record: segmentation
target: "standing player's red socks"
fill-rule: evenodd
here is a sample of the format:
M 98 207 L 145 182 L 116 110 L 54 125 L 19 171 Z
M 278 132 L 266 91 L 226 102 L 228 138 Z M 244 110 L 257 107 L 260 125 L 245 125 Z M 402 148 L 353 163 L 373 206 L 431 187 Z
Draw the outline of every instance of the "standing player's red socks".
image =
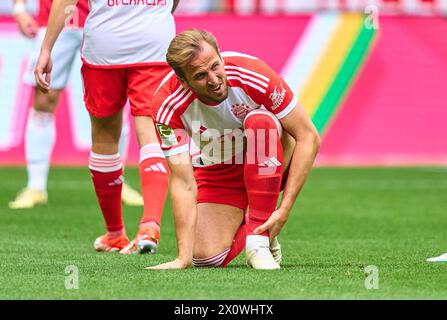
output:
M 158 143 L 151 143 L 143 146 L 140 150 L 139 172 L 140 174 L 142 195 L 144 200 L 144 211 L 143 216 L 140 222 L 140 229 L 144 228 L 149 222 L 153 222 L 157 224 L 159 229 L 160 224 L 168 188 L 169 178 L 169 171 L 165 157 Z
M 247 229 L 247 224 L 242 224 L 237 231 L 233 240 L 233 242 L 229 252 L 224 260 L 220 266 L 225 267 L 240 254 L 245 247 L 248 228 Z
M 282 173 L 283 152 L 280 139 L 281 125 L 274 115 L 267 111 L 263 110 L 256 110 L 249 113 L 244 122 L 245 132 L 247 139 L 247 148 L 246 157 L 244 165 L 244 181 L 248 196 L 249 208 L 248 235 L 251 235 L 255 229 L 266 222 L 275 209 L 280 192 Z M 268 231 L 264 231 L 261 235 L 268 236 Z
M 119 154 L 111 155 L 102 155 L 91 152 L 89 160 L 89 167 L 96 194 L 105 221 L 109 239 L 110 238 L 115 238 L 125 234 L 124 229 L 124 225 L 122 217 L 121 198 L 122 185 L 123 181 L 122 170 L 122 162 Z

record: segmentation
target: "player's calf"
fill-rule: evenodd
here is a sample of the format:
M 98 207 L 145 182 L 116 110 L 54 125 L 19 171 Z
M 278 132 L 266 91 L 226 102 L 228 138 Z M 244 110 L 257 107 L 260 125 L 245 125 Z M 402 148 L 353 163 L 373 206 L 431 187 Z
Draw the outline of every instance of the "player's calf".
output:
M 139 170 L 141 182 L 141 189 L 144 202 L 144 211 L 140 223 L 140 229 L 146 222 L 153 222 L 160 226 L 166 197 L 168 188 L 169 178 L 169 169 L 164 155 L 159 144 L 157 143 L 150 143 L 143 146 L 140 151 Z

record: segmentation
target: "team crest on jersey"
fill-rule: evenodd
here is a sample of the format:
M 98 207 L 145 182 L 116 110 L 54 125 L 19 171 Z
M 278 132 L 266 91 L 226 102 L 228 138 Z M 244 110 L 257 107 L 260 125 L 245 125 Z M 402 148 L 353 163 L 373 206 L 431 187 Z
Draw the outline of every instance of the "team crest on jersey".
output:
M 274 92 L 270 94 L 269 98 L 271 99 L 273 104 L 272 106 L 272 110 L 274 110 L 281 106 L 282 103 L 284 99 L 286 93 L 286 89 L 284 89 L 281 85 L 281 93 L 279 90 L 275 85 Z
M 158 132 L 163 143 L 163 146 L 167 147 L 178 144 L 177 143 L 177 138 L 174 129 L 164 124 L 156 123 L 156 128 Z
M 234 116 L 240 120 L 243 121 L 248 113 L 253 109 L 247 105 L 243 103 L 239 104 L 236 104 L 231 106 L 231 110 Z

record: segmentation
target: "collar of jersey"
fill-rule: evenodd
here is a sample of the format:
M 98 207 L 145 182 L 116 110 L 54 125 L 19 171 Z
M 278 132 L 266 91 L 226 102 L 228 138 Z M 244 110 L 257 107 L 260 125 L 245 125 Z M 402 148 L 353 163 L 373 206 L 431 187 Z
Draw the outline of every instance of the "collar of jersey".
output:
M 216 107 L 220 105 L 222 103 L 214 103 L 216 104 L 211 103 L 211 104 L 204 101 L 197 95 L 196 94 L 197 99 L 203 104 L 210 107 Z

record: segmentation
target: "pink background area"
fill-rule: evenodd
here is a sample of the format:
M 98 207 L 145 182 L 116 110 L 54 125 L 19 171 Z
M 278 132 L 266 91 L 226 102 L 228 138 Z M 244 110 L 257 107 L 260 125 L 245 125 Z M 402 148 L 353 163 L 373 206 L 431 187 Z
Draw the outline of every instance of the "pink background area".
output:
M 407 17 L 381 17 L 380 28 L 371 52 L 353 85 L 325 133 L 318 160 L 319 165 L 397 165 L 420 164 L 447 164 L 447 54 L 447 20 L 441 18 Z M 282 69 L 309 21 L 310 16 L 281 16 L 277 17 L 212 15 L 214 16 L 177 17 L 177 32 L 191 27 L 208 29 L 216 35 L 223 51 L 237 51 L 257 56 L 263 59 L 279 73 Z M 88 151 L 77 151 L 71 139 L 71 125 L 69 118 L 65 93 L 56 112 L 57 140 L 52 159 L 52 164 L 69 165 L 87 165 Z M 8 150 L 0 150 L 0 164 L 13 165 L 24 165 L 23 142 L 23 133 L 19 133 L 20 140 L 16 146 Z M 128 160 L 128 164 L 136 164 L 138 160 L 138 146 L 132 132 Z M 4 24 L 0 18 L 0 29 L 14 28 L 11 22 Z M 22 117 L 17 124 L 17 128 L 23 130 L 26 118 Z
M 447 36 L 447 20 L 441 18 L 385 17 L 380 19 L 380 29 L 372 51 L 338 114 L 327 131 L 321 149 L 319 159 L 320 164 L 362 165 L 411 164 L 447 164 Z
M 310 18 L 306 16 L 294 17 L 255 17 L 251 16 L 243 17 L 212 15 L 208 16 L 181 17 L 176 18 L 178 32 L 191 28 L 206 29 L 214 33 L 218 39 L 221 51 L 236 51 L 258 56 L 266 61 L 273 68 L 279 72 L 290 54 Z M 56 111 L 56 117 L 57 139 L 52 158 L 52 163 L 60 165 L 86 165 L 88 161 L 88 151 L 82 151 L 76 150 L 71 137 L 71 130 L 77 130 L 71 127 L 67 105 L 67 95 L 63 94 L 59 105 Z M 8 150 L 0 151 L 0 164 L 13 165 L 25 165 L 23 141 L 23 133 L 22 138 L 18 145 Z M 139 155 L 137 142 L 132 128 L 127 164 L 137 164 Z M 0 28 L 14 31 L 15 27 L 10 19 L 0 19 Z M 25 117 L 18 119 L 24 129 Z M 28 104 L 32 105 L 32 98 Z

